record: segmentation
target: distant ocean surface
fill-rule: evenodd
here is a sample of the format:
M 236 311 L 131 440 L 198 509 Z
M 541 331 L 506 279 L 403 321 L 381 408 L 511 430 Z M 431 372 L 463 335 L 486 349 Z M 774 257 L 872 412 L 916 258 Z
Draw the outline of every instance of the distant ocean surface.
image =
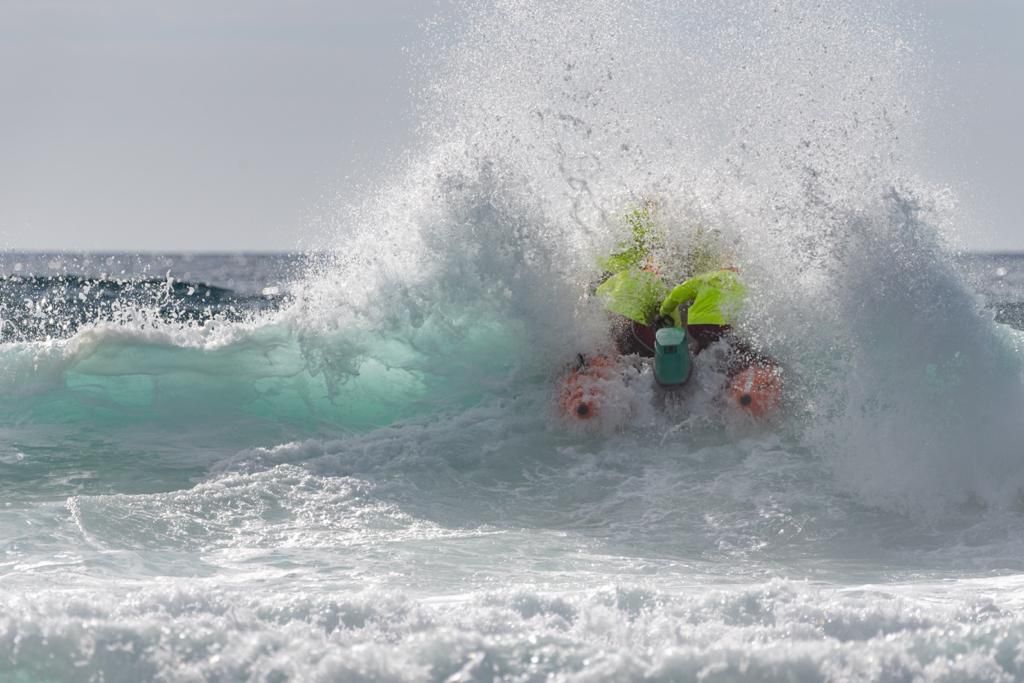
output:
M 947 186 L 913 164 L 915 145 L 937 144 L 918 128 L 926 55 L 887 3 L 782 1 L 735 6 L 603 0 L 468 3 L 455 26 L 425 26 L 433 50 L 417 59 L 419 138 L 380 180 L 367 179 L 323 221 L 337 227 L 309 254 L 0 254 L 0 682 L 236 681 L 1017 681 L 1024 672 L 1024 256 L 962 254 L 968 224 Z M 565 422 L 556 409 L 555 383 L 577 356 L 607 350 L 609 321 L 590 291 L 604 257 L 632 239 L 628 218 L 643 209 L 657 225 L 648 246 L 670 282 L 702 259 L 736 264 L 749 292 L 736 330 L 783 367 L 785 387 L 779 412 L 755 421 L 720 399 L 721 374 L 699 358 L 685 401 L 661 402 L 649 374 L 607 384 L 603 411 L 587 424 Z
M 67 253 L 0 252 L 0 341 L 39 341 L 70 336 L 80 325 L 113 318 L 114 305 L 131 303 L 150 307 L 167 321 L 203 321 L 225 316 L 238 320 L 251 318 L 253 314 L 274 311 L 291 300 L 291 286 L 302 278 L 309 267 L 325 258 L 323 254 L 244 253 L 219 254 L 215 253 Z M 956 257 L 963 273 L 997 321 L 1024 331 L 1024 253 L 968 253 Z

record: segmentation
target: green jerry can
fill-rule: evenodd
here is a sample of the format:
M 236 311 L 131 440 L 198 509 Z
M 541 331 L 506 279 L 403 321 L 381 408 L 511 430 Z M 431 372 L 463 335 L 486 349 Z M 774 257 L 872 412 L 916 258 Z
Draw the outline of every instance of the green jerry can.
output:
M 692 369 L 686 334 L 684 329 L 676 327 L 666 327 L 657 331 L 656 336 L 654 368 L 655 379 L 658 385 L 664 389 L 670 390 L 682 387 L 690 377 Z

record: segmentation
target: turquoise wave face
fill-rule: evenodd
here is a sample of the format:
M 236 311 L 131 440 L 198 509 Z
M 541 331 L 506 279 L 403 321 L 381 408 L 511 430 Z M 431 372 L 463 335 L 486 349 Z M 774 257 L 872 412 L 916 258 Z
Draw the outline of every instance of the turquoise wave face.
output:
M 389 337 L 375 330 L 308 336 L 281 318 L 247 323 L 211 323 L 202 327 L 157 326 L 149 330 L 115 324 L 90 326 L 66 340 L 10 344 L 0 347 L 0 417 L 6 425 L 77 425 L 111 429 L 150 425 L 160 429 L 218 428 L 230 431 L 235 423 L 239 424 L 231 438 L 246 440 L 246 431 L 255 427 L 262 437 L 311 434 L 319 428 L 360 431 L 454 404 L 470 404 L 506 380 L 520 359 L 523 346 L 517 326 L 479 319 L 451 330 L 432 329 L 430 324 Z
M 476 315 L 460 319 L 428 316 L 415 327 L 390 326 L 389 335 L 377 330 L 305 330 L 287 310 L 271 315 L 250 315 L 247 322 L 209 321 L 201 325 L 174 323 L 99 323 L 86 326 L 65 340 L 0 344 L 0 489 L 9 500 L 56 500 L 75 493 L 148 493 L 185 487 L 245 449 L 311 439 L 345 438 L 413 418 L 464 410 L 494 396 L 538 383 L 524 374 L 522 327 Z

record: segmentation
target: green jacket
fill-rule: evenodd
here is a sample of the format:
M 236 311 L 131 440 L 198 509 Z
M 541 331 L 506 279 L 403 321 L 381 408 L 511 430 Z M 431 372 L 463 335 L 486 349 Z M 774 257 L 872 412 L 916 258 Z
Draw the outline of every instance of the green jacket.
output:
M 693 277 L 674 288 L 660 305 L 660 314 L 679 320 L 677 310 L 680 305 L 692 301 L 688 310 L 687 323 L 691 325 L 731 325 L 743 304 L 747 290 L 734 272 L 727 270 L 718 270 Z
M 657 275 L 635 268 L 630 268 L 616 273 L 610 277 L 596 289 L 596 294 L 608 310 L 644 325 L 651 324 L 656 316 L 659 304 L 666 295 L 668 288 Z

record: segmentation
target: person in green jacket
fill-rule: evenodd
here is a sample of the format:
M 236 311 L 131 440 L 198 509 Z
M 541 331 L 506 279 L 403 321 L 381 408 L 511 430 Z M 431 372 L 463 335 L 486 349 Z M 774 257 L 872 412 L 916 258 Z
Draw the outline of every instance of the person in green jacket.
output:
M 678 307 L 688 303 L 686 327 L 690 337 L 696 344 L 695 355 L 730 331 L 732 324 L 744 303 L 746 290 L 733 267 L 700 274 L 687 280 L 673 289 L 660 305 L 659 312 L 663 322 L 667 317 L 677 326 L 683 325 Z
M 654 324 L 658 317 L 659 306 L 668 292 L 668 287 L 657 273 L 651 258 L 651 250 L 657 238 L 651 214 L 651 206 L 646 205 L 627 214 L 626 221 L 631 230 L 631 239 L 619 245 L 617 251 L 600 263 L 606 274 L 594 291 L 608 311 L 616 315 L 617 319 L 613 326 L 613 335 L 619 352 L 625 354 L 634 353 L 644 356 L 654 356 L 655 329 Z

